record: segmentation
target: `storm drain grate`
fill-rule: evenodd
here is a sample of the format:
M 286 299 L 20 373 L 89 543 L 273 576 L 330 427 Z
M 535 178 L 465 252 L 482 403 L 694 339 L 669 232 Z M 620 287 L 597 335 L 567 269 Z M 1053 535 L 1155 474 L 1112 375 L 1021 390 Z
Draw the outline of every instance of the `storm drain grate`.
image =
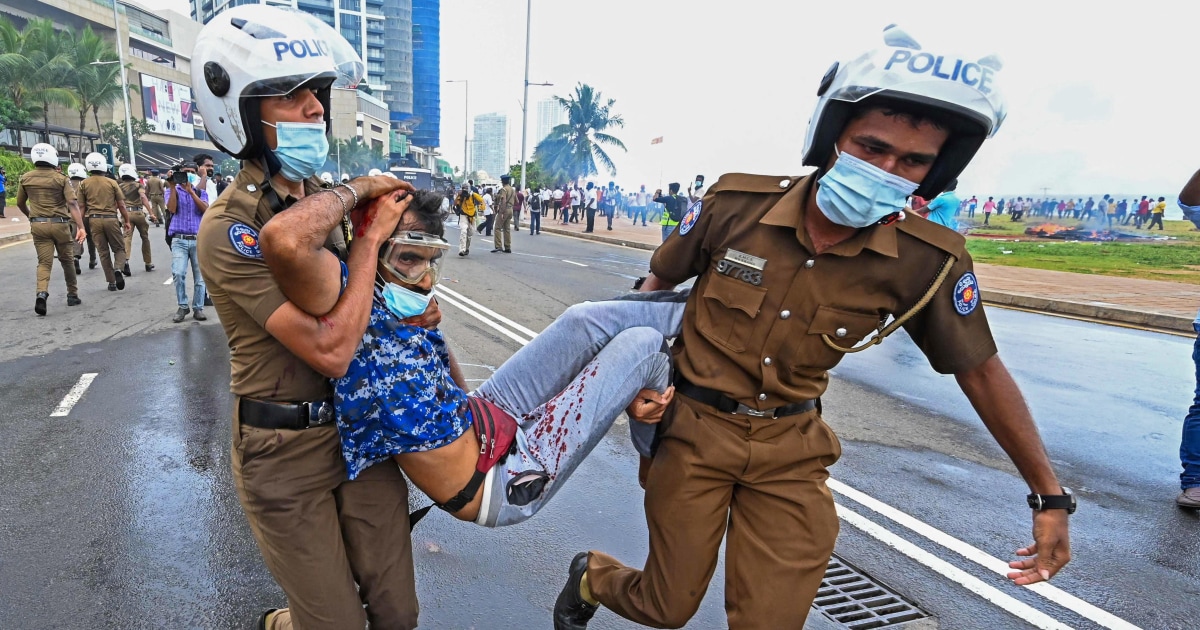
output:
M 929 615 L 898 594 L 852 567 L 835 554 L 830 561 L 812 606 L 833 620 L 853 630 L 865 630 L 890 627 L 925 618 Z

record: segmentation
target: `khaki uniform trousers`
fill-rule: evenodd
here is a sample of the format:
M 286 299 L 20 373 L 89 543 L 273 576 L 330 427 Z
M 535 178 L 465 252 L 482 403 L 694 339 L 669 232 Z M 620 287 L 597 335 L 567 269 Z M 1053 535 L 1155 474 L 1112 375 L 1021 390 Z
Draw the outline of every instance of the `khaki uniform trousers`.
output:
M 56 253 L 64 272 L 67 288 L 67 294 L 77 295 L 77 279 L 74 266 L 74 254 L 75 250 L 74 231 L 69 223 L 33 222 L 30 227 L 38 260 L 36 280 L 37 284 L 37 292 L 48 292 L 54 258 Z
M 602 604 L 623 617 L 646 626 L 676 628 L 685 624 L 698 608 L 716 567 L 722 538 L 727 536 L 725 600 L 730 630 L 801 628 L 823 577 L 840 527 L 831 494 L 826 486 L 827 470 L 841 455 L 840 443 L 816 410 L 777 419 L 725 414 L 677 393 L 660 436 L 660 444 L 651 465 L 645 487 L 645 511 L 649 528 L 649 551 L 644 570 L 630 569 L 604 553 L 590 552 L 587 573 L 590 591 Z
M 495 249 L 506 250 L 511 249 L 511 224 L 513 216 L 512 212 L 496 212 L 494 219 L 493 232 Z
M 239 498 L 268 569 L 287 596 L 290 615 L 275 619 L 271 630 L 363 629 L 369 619 L 372 630 L 408 629 L 417 627 L 418 610 L 408 515 L 408 487 L 398 467 L 389 460 L 367 468 L 355 481 L 348 481 L 336 427 L 332 424 L 298 431 L 263 429 L 241 424 L 234 413 L 231 469 Z
M 159 194 L 160 195 L 147 195 L 151 205 L 150 209 L 156 222 L 161 223 L 163 219 L 166 208 L 163 195 Z
M 132 256 L 132 247 L 134 232 L 135 230 L 140 236 L 142 245 L 141 250 L 143 261 L 146 266 L 152 264 L 151 257 L 151 247 L 149 239 L 149 224 L 145 212 L 141 210 L 134 210 L 130 209 L 129 213 L 130 223 L 134 229 L 125 234 L 124 239 L 124 246 L 128 257 Z
M 122 224 L 118 218 L 114 217 L 99 218 L 95 216 L 89 220 L 90 228 L 99 256 L 100 263 L 107 282 L 111 284 L 115 282 L 114 268 L 119 271 L 127 261 L 127 257 L 122 230 Z

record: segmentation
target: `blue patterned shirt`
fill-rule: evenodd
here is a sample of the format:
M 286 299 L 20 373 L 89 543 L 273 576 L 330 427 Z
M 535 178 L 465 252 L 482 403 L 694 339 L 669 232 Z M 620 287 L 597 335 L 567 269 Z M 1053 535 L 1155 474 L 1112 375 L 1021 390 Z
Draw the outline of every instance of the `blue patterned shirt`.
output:
M 450 376 L 447 346 L 441 332 L 404 324 L 386 308 L 377 289 L 363 340 L 345 375 L 333 381 L 335 404 L 343 457 L 351 480 L 370 466 L 399 453 L 426 451 L 447 445 L 462 435 L 471 425 L 466 394 Z

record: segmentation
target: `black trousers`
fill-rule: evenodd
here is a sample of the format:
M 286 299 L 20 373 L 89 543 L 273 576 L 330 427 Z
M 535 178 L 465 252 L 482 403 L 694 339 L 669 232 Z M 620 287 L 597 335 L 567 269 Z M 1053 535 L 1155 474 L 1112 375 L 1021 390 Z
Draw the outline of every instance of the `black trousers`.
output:
M 596 208 L 586 208 L 586 227 L 585 232 L 590 232 L 594 231 L 595 218 L 596 212 Z

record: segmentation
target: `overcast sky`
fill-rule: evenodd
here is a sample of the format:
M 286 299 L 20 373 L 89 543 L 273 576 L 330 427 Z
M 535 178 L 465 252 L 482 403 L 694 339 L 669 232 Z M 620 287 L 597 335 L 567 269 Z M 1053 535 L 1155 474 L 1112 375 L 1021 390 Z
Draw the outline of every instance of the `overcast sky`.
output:
M 996 137 L 988 141 L 961 179 L 959 193 L 974 194 L 1073 194 L 1148 194 L 1174 196 L 1188 176 L 1200 166 L 1200 119 L 1196 114 L 1200 88 L 1194 81 L 1200 49 L 1195 43 L 1197 9 L 1189 2 L 1146 0 L 1116 4 L 1050 0 L 979 3 L 928 0 L 828 2 L 792 1 L 533 0 L 530 81 L 555 83 L 554 87 L 530 87 L 531 104 L 550 95 L 567 95 L 578 81 L 588 83 L 615 101 L 626 127 L 614 131 L 629 151 L 612 150 L 619 185 L 656 187 L 671 181 L 687 182 L 698 172 L 713 181 L 723 172 L 801 174 L 801 150 L 819 79 L 833 61 L 847 59 L 879 44 L 881 29 L 890 22 L 900 24 L 927 49 L 945 48 L 980 56 L 998 52 L 1005 64 L 997 79 L 1008 98 L 1008 119 Z M 442 0 L 442 78 L 470 80 L 470 115 L 501 111 L 509 116 L 511 162 L 519 159 L 526 0 Z M 462 163 L 463 85 L 442 84 L 442 150 L 452 165 Z M 188 14 L 184 0 L 137 0 L 150 7 L 170 7 Z M 530 109 L 530 154 L 536 122 L 536 107 Z M 649 145 L 659 135 L 664 143 Z

